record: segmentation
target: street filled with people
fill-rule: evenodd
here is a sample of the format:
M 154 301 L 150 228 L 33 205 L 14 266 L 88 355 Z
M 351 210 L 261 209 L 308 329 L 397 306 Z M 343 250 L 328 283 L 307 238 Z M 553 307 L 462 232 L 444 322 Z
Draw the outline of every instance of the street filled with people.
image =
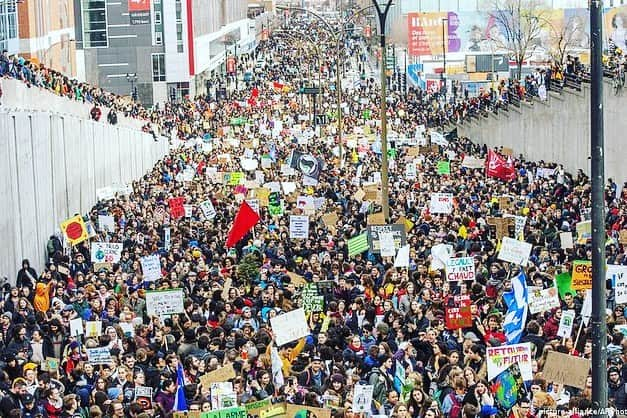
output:
M 14 283 L 5 287 L 0 307 L 0 416 L 5 417 L 335 417 L 456 418 L 586 416 L 591 405 L 591 194 L 590 179 L 581 171 L 569 174 L 559 162 L 529 161 L 508 147 L 491 148 L 457 135 L 456 124 L 484 112 L 505 110 L 512 94 L 522 99 L 548 87 L 551 76 L 542 70 L 522 81 L 506 81 L 474 98 L 463 92 L 426 92 L 415 88 L 391 90 L 387 98 L 387 167 L 383 166 L 379 75 L 368 43 L 360 36 L 346 36 L 336 57 L 333 41 L 303 17 L 290 22 L 316 42 L 298 44 L 278 31 L 238 64 L 238 85 L 222 76 L 207 95 L 185 98 L 150 109 L 120 99 L 118 110 L 145 119 L 157 140 L 170 140 L 171 152 L 128 188 L 101 190 L 93 210 L 62 223 L 61 233 L 48 239 L 46 267 L 39 272 L 25 259 Z M 627 186 L 608 179 L 606 188 L 608 372 L 610 405 L 627 411 L 627 325 L 627 294 L 615 292 L 626 280 Z M 17 59 L 0 67 L 1 73 L 78 100 L 115 107 L 116 96 Z M 341 87 L 336 85 L 336 71 L 357 73 L 359 82 Z M 381 186 L 388 171 L 389 197 Z

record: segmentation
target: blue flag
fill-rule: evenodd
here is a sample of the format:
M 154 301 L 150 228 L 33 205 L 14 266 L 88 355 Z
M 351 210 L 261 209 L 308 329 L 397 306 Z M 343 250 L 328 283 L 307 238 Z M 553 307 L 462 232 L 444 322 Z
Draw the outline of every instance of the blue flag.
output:
M 521 267 L 520 273 L 512 279 L 512 291 L 503 294 L 503 298 L 508 308 L 506 316 L 504 320 L 503 328 L 507 339 L 508 344 L 517 344 L 525 327 L 528 310 L 527 299 L 528 301 L 528 290 L 526 282 L 526 277 Z
M 179 363 L 177 371 L 177 388 L 175 396 L 174 407 L 174 411 L 187 411 L 188 409 L 186 398 L 185 396 L 183 366 Z

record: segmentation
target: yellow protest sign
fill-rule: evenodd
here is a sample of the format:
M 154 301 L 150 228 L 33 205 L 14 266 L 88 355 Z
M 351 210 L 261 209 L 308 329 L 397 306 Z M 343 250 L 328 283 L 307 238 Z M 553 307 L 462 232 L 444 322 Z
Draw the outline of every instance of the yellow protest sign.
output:
M 575 290 L 583 290 L 592 288 L 592 270 L 591 261 L 581 260 L 575 260 L 573 263 L 572 282 L 571 287 Z
M 88 231 L 85 223 L 83 219 L 79 214 L 61 223 L 61 229 L 65 237 L 71 245 L 76 245 L 88 239 Z

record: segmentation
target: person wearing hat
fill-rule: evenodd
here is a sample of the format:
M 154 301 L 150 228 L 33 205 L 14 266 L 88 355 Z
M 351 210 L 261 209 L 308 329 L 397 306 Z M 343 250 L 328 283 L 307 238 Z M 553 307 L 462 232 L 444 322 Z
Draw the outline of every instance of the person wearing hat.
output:
M 313 356 L 310 363 L 302 373 L 298 377 L 298 381 L 299 385 L 309 388 L 317 393 L 322 393 L 322 389 L 326 382 L 328 376 L 324 369 L 321 358 L 318 356 Z
M 33 418 L 39 415 L 45 416 L 45 412 L 43 407 L 37 403 L 35 398 L 31 393 L 27 393 L 21 397 L 22 405 L 22 413 L 24 418 Z

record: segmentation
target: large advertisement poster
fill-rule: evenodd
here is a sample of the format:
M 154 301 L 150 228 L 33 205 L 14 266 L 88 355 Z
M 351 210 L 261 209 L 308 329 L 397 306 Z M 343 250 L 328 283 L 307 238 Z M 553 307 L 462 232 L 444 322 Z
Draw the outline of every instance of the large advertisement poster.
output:
M 502 53 L 508 51 L 507 30 L 490 11 L 446 12 L 414 12 L 407 14 L 408 30 L 408 53 L 413 56 L 421 56 L 442 55 L 445 44 L 447 53 Z M 589 18 L 587 9 L 558 9 L 537 11 L 538 15 L 547 23 L 529 49 L 547 53 L 556 48 L 555 44 L 559 38 L 568 43 L 567 50 L 580 50 L 587 49 L 589 45 Z M 624 48 L 627 23 L 627 6 L 606 11 L 605 16 L 605 33 L 612 38 L 619 47 Z
M 128 0 L 128 8 L 130 20 L 130 24 L 133 25 L 150 24 L 150 0 Z
M 623 55 L 627 50 L 627 6 L 626 6 L 609 9 L 605 12 L 604 19 L 605 26 L 604 29 L 604 34 L 607 40 L 613 41 L 615 45 L 623 51 Z

